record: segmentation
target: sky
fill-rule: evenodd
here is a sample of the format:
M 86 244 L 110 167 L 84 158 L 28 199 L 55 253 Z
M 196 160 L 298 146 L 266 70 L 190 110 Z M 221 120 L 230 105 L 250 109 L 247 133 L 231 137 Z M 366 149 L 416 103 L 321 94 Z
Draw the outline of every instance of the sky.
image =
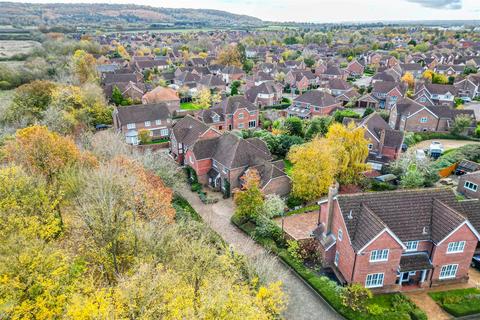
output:
M 74 0 L 70 1 L 54 0 L 12 0 L 18 2 L 52 3 L 59 2 L 69 3 L 76 2 L 88 3 L 92 2 L 101 3 L 131 3 L 147 5 L 158 7 L 215 9 L 228 11 L 233 13 L 250 15 L 268 21 L 281 21 L 314 22 L 320 23 L 325 22 L 382 21 L 415 20 L 480 20 L 480 0 Z

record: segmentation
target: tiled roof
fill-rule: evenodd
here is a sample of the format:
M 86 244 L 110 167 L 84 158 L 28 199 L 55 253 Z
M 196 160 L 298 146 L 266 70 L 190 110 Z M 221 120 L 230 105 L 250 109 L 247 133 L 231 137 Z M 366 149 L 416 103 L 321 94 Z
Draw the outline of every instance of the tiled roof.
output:
M 358 250 L 382 230 L 386 226 L 403 242 L 411 240 L 431 240 L 437 242 L 441 240 L 451 231 L 460 225 L 466 219 L 460 213 L 463 209 L 456 199 L 452 189 L 434 188 L 432 189 L 402 190 L 398 191 L 367 193 L 344 195 L 337 196 L 337 200 L 347 227 L 354 249 Z
M 129 106 L 117 107 L 118 115 L 117 115 L 119 119 L 122 124 L 137 123 L 146 121 L 165 120 L 171 117 L 167 104 L 146 104 L 144 105 L 135 105 Z

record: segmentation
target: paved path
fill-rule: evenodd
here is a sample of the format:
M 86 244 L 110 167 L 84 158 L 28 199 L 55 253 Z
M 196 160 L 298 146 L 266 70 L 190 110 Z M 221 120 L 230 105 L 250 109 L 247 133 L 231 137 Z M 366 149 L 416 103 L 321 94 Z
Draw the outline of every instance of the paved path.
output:
M 343 319 L 318 295 L 310 288 L 292 271 L 277 258 L 275 258 L 272 264 L 278 279 L 282 281 L 289 298 L 288 308 L 285 313 L 285 317 L 290 320 L 305 320 L 309 319 L 326 320 Z M 214 230 L 220 234 L 225 241 L 234 247 L 236 251 L 241 253 L 251 258 L 263 254 L 268 254 L 264 248 L 257 244 L 229 221 L 233 213 L 233 203 L 231 199 L 223 200 L 213 205 L 205 205 L 199 199 L 198 195 L 187 190 L 181 193 L 202 217 L 206 223 L 210 225 Z

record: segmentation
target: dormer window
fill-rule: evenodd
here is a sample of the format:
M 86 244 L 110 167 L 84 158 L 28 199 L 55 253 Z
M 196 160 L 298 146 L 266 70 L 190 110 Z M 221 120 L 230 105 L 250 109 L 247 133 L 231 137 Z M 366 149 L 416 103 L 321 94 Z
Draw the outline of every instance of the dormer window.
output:
M 145 121 L 144 125 L 146 126 L 144 127 L 150 127 L 151 126 L 151 122 L 149 121 Z
M 408 252 L 417 251 L 418 247 L 419 241 L 407 241 L 405 244 L 406 248 L 407 253 Z
M 220 117 L 218 115 L 214 115 L 212 118 L 213 122 L 219 122 L 220 121 Z
M 157 125 L 161 125 L 161 121 L 162 120 L 158 119 L 156 120 L 155 121 L 156 126 Z

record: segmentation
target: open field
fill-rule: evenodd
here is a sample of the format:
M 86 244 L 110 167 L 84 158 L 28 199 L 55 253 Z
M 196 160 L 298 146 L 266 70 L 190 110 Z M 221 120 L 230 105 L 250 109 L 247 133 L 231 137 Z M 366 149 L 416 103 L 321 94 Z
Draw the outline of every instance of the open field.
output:
M 40 45 L 37 41 L 28 41 L 6 40 L 0 40 L 0 58 L 10 58 L 13 56 L 21 54 L 27 54 L 36 47 Z

